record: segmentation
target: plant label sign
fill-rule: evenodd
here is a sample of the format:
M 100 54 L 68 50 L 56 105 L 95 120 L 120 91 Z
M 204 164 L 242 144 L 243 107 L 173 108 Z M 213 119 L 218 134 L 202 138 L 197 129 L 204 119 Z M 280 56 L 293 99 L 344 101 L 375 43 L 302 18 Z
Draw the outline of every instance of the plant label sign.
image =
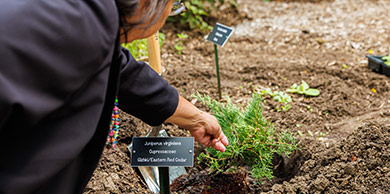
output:
M 233 31 L 233 29 L 229 27 L 219 23 L 216 23 L 216 25 L 210 33 L 207 38 L 207 40 L 219 45 L 223 47 L 231 35 Z
M 133 144 L 131 152 L 131 164 L 133 167 L 142 166 L 156 166 L 161 167 L 178 166 L 193 167 L 194 137 L 133 137 L 132 140 Z

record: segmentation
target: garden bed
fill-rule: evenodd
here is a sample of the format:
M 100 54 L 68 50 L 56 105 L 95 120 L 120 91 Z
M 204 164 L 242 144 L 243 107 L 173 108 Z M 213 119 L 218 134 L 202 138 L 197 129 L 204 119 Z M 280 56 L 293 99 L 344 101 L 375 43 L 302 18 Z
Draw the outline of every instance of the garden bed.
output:
M 289 94 L 292 98 L 291 107 L 287 112 L 276 108 L 282 104 L 266 96 L 263 102 L 263 113 L 266 118 L 274 123 L 277 130 L 289 130 L 301 143 L 301 149 L 289 158 L 275 156 L 274 167 L 274 180 L 263 180 L 263 185 L 256 185 L 247 167 L 243 166 L 236 174 L 207 175 L 207 166 L 195 164 L 193 168 L 187 168 L 188 176 L 177 180 L 174 185 L 176 193 L 237 193 L 238 189 L 244 193 L 352 193 L 389 193 L 390 177 L 389 165 L 390 109 L 390 79 L 384 75 L 373 72 L 367 67 L 366 54 L 387 54 L 390 46 L 387 12 L 390 7 L 390 3 L 385 0 L 356 0 L 355 4 L 347 0 L 307 2 L 309 1 L 281 3 L 275 1 L 267 2 L 260 0 L 247 1 L 241 0 L 238 7 L 249 18 L 235 25 L 235 31 L 224 47 L 219 49 L 221 81 L 223 96 L 229 96 L 236 105 L 243 106 L 248 102 L 253 92 L 266 88 L 276 91 L 284 91 L 295 83 L 299 84 L 303 80 L 322 93 L 316 97 L 307 97 L 297 94 Z M 163 76 L 184 96 L 201 109 L 208 110 L 205 106 L 190 97 L 198 91 L 218 100 L 218 91 L 212 44 L 204 40 L 202 36 L 192 35 L 184 41 L 186 48 L 182 55 L 178 55 L 174 48 L 176 37 L 169 24 L 161 30 L 166 34 L 166 40 L 162 48 L 162 59 L 165 70 Z M 144 136 L 150 127 L 129 115 L 121 112 L 121 125 L 118 149 L 105 150 L 99 165 L 86 189 L 84 194 L 133 193 L 151 193 L 142 179 L 130 165 L 128 152 L 126 147 L 131 141 L 131 137 Z M 184 130 L 172 125 L 164 125 L 170 136 L 190 136 Z M 196 156 L 203 151 L 204 147 L 196 143 Z M 234 182 L 235 188 L 228 184 Z M 202 180 L 198 185 L 195 180 Z

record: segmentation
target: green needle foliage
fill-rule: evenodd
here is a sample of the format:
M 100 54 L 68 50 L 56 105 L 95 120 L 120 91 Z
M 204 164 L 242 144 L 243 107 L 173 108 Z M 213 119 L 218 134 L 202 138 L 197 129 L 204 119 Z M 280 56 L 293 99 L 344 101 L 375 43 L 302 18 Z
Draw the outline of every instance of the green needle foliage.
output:
M 228 170 L 235 170 L 240 166 L 251 166 L 252 175 L 258 179 L 265 177 L 269 179 L 273 177 L 272 173 L 272 160 L 275 154 L 284 155 L 288 156 L 293 151 L 297 149 L 298 144 L 291 133 L 285 131 L 277 132 L 272 123 L 267 121 L 262 114 L 262 98 L 261 94 L 255 93 L 250 101 L 243 111 L 233 103 L 228 97 L 227 103 L 223 104 L 213 100 L 207 95 L 201 95 L 198 93 L 195 97 L 210 108 L 214 115 L 217 119 L 229 141 L 229 145 L 226 147 L 226 151 L 222 153 L 212 148 L 208 148 L 198 157 L 199 163 L 203 162 L 210 168 L 212 173 L 221 172 Z

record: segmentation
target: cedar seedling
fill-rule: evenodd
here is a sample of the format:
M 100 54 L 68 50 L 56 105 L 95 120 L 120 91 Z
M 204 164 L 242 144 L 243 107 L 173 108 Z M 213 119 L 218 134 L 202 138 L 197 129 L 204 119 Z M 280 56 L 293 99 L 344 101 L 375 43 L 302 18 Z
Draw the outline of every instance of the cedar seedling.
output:
M 252 175 L 259 181 L 262 177 L 272 178 L 272 160 L 275 154 L 287 156 L 297 149 L 298 144 L 291 133 L 284 131 L 277 131 L 272 123 L 266 120 L 262 113 L 262 96 L 258 93 L 254 93 L 251 99 L 244 109 L 240 108 L 232 103 L 229 97 L 226 103 L 221 103 L 211 99 L 209 96 L 198 94 L 193 96 L 210 108 L 214 115 L 217 119 L 224 133 L 227 137 L 230 144 L 226 147 L 226 151 L 222 153 L 212 148 L 206 148 L 205 152 L 200 154 L 198 158 L 199 162 L 207 165 L 210 169 L 210 173 L 214 173 L 226 171 L 233 171 L 239 169 L 237 167 L 250 166 Z
M 306 82 L 302 80 L 301 86 L 300 84 L 298 87 L 298 85 L 294 83 L 290 88 L 286 90 L 286 92 L 293 93 L 303 94 L 309 96 L 317 96 L 321 93 L 320 92 L 318 89 L 310 88 L 310 87 Z

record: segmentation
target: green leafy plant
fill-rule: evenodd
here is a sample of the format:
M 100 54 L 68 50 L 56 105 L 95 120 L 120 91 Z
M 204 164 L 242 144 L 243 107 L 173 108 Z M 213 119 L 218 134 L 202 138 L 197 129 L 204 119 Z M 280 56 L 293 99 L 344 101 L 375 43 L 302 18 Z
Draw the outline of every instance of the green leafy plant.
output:
M 317 96 L 321 93 L 320 92 L 318 89 L 310 88 L 310 87 L 306 82 L 302 80 L 301 83 L 302 84 L 298 86 L 298 85 L 294 83 L 290 88 L 286 90 L 286 92 L 293 93 L 303 94 L 309 96 Z
M 175 48 L 178 53 L 178 54 L 182 54 L 182 52 L 185 48 L 183 41 L 184 39 L 188 38 L 188 35 L 187 35 L 183 33 L 179 34 L 177 34 L 178 39 L 179 38 L 178 42 L 174 45 Z
M 277 110 L 281 110 L 280 109 L 284 111 L 288 111 L 291 107 L 292 106 L 288 103 L 292 102 L 292 100 L 291 96 L 282 91 L 273 91 L 269 88 L 265 88 L 265 89 L 260 90 L 260 94 L 264 96 L 271 96 L 273 100 L 277 101 L 278 102 L 283 103 L 283 105 L 277 107 Z
M 130 43 L 125 43 L 121 44 L 121 46 L 129 50 L 134 58 L 137 60 L 145 60 L 148 56 L 147 39 L 138 39 L 140 40 L 135 40 Z M 163 42 L 165 39 L 165 37 L 163 33 L 159 32 L 159 39 L 160 47 L 162 46 Z
M 197 0 L 193 0 L 195 1 L 186 1 L 185 4 L 188 10 L 187 12 L 183 13 L 180 22 L 183 24 L 187 23 L 191 29 L 198 28 L 202 30 L 209 30 L 213 28 L 208 24 L 208 23 L 204 21 L 204 17 L 210 16 L 208 12 L 211 10 L 207 10 L 204 3 L 206 1 Z
M 176 17 L 169 17 L 166 22 L 170 22 L 174 23 L 179 22 L 187 26 L 191 29 L 198 29 L 203 30 L 203 31 L 212 29 L 212 25 L 211 27 L 205 20 L 205 18 L 209 16 L 210 13 L 213 8 L 211 2 L 213 1 L 209 0 L 188 0 L 183 2 L 187 8 L 186 12 L 183 13 Z
M 298 149 L 298 144 L 291 133 L 284 131 L 279 132 L 275 129 L 273 124 L 265 119 L 262 113 L 262 96 L 258 93 L 253 94 L 251 99 L 243 110 L 232 103 L 229 97 L 226 103 L 220 103 L 206 95 L 202 95 L 198 94 L 193 96 L 209 107 L 217 119 L 224 133 L 227 137 L 230 144 L 226 147 L 226 151 L 222 153 L 212 148 L 207 148 L 204 153 L 201 153 L 198 158 L 199 162 L 207 165 L 212 173 L 222 172 L 226 170 L 235 170 L 240 166 L 251 166 L 252 175 L 258 179 L 265 177 L 272 178 L 272 160 L 275 154 L 284 155 L 288 156 L 294 150 Z
M 211 30 L 212 26 L 206 22 L 207 17 L 209 17 L 212 11 L 213 12 L 217 11 L 217 10 L 215 6 L 216 2 L 217 2 L 221 5 L 228 3 L 230 5 L 235 7 L 238 5 L 237 4 L 236 0 L 182 0 L 185 5 L 187 9 L 187 11 L 181 14 L 177 17 L 169 17 L 167 21 L 175 23 L 175 22 L 179 22 L 182 24 L 187 25 L 191 29 L 199 29 L 203 31 Z
M 388 66 L 390 66 L 390 54 L 387 56 L 382 57 L 382 60 L 386 61 L 384 63 Z

